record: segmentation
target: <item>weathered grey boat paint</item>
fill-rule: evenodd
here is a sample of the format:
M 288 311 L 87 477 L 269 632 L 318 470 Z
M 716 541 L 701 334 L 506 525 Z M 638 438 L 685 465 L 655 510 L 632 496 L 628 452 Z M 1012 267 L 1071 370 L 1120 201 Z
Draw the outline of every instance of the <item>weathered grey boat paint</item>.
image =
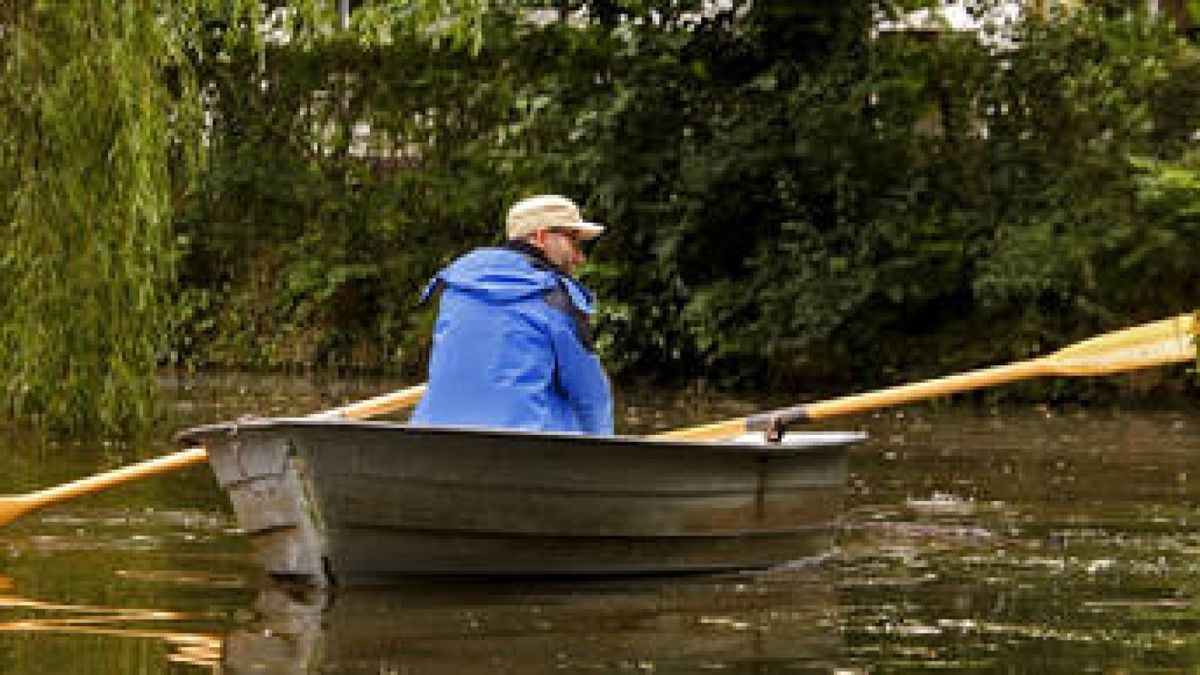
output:
M 674 442 L 628 437 L 601 438 L 567 434 L 425 427 L 383 422 L 306 419 L 258 419 L 195 428 L 180 435 L 184 442 L 205 445 L 218 481 L 228 493 L 242 529 L 247 533 L 266 571 L 273 576 L 296 578 L 313 583 L 376 583 L 402 575 L 599 575 L 694 572 L 765 567 L 826 551 L 841 510 L 847 447 L 866 438 L 862 434 L 835 432 L 792 434 L 780 445 L 765 445 L 752 436 L 725 442 Z

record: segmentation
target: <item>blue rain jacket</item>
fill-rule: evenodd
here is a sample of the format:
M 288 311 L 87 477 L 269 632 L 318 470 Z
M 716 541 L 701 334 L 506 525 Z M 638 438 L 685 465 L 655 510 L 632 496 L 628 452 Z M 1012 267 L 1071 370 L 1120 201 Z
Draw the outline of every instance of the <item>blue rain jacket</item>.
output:
M 426 288 L 423 299 L 440 290 L 440 305 L 434 335 L 427 390 L 410 419 L 413 424 L 496 427 L 609 435 L 613 434 L 613 409 L 610 385 L 597 356 L 591 349 L 586 320 L 593 310 L 592 294 L 572 278 L 557 271 L 533 249 L 519 250 L 520 244 L 508 244 L 504 247 L 480 249 L 466 254 L 441 271 Z

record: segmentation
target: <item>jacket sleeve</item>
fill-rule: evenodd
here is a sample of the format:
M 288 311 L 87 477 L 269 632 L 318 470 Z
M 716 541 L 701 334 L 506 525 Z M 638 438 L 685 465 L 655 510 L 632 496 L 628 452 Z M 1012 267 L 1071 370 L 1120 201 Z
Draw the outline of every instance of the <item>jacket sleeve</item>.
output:
M 551 334 L 556 362 L 555 367 L 559 384 L 576 413 L 582 432 L 597 435 L 612 435 L 614 431 L 613 404 L 609 381 L 596 354 L 582 343 L 571 320 L 563 313 L 555 312 L 557 316 L 551 322 Z

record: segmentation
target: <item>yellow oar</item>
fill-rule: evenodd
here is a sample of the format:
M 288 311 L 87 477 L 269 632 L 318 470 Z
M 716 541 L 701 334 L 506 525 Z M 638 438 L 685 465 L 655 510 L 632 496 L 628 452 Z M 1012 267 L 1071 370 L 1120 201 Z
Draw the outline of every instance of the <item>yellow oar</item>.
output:
M 1101 335 L 1067 347 L 1047 356 L 900 386 L 777 410 L 771 412 L 657 434 L 657 438 L 684 440 L 713 440 L 770 428 L 781 429 L 789 423 L 822 419 L 903 404 L 915 401 L 1041 376 L 1097 376 L 1193 360 L 1198 357 L 1193 335 L 1195 325 L 1192 313 L 1179 316 Z
M 0 526 L 4 526 L 13 520 L 33 510 L 138 480 L 203 462 L 207 460 L 206 450 L 200 446 L 98 474 L 53 487 L 21 495 L 0 496 Z M 360 419 L 397 410 L 414 405 L 426 391 L 423 384 L 312 415 L 310 417 L 329 418 Z

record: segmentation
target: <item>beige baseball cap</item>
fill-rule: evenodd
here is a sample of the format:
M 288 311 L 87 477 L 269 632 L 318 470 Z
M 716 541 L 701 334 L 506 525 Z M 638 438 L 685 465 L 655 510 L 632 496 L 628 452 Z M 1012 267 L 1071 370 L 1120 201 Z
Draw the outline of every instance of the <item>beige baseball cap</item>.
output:
M 567 229 L 577 231 L 582 239 L 592 239 L 603 233 L 605 228 L 601 225 L 583 221 L 576 203 L 565 197 L 556 195 L 540 195 L 521 200 L 512 206 L 507 215 L 506 225 L 507 235 L 510 239 L 521 239 L 541 229 Z

